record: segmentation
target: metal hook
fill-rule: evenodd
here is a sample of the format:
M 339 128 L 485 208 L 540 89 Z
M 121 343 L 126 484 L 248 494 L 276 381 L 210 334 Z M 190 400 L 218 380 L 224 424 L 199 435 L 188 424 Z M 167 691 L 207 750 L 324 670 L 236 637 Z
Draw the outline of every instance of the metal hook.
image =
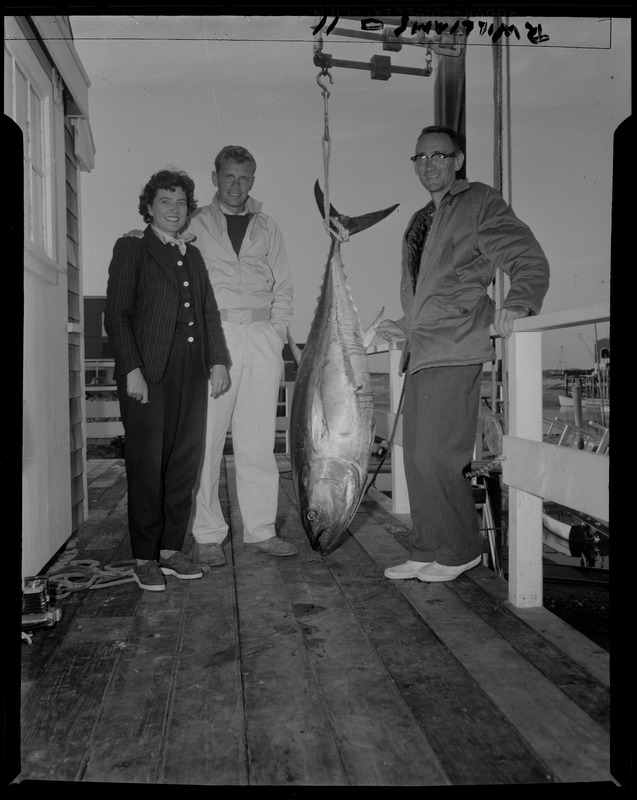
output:
M 327 87 L 321 81 L 321 77 L 326 76 L 329 80 L 332 86 L 334 82 L 332 76 L 329 72 L 327 68 L 324 68 L 317 76 L 316 80 L 318 84 L 321 88 L 323 92 L 329 95 L 329 91 Z

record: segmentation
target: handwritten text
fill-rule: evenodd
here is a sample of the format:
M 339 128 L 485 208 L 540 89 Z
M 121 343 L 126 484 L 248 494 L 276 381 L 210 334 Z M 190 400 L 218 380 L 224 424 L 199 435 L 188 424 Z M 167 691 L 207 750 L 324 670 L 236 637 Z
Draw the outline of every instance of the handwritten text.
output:
M 468 37 L 476 29 L 480 37 L 487 35 L 495 44 L 503 35 L 507 39 L 513 34 L 519 41 L 521 37 L 518 27 L 514 24 L 500 23 L 497 27 L 492 23 L 481 21 L 475 22 L 469 19 L 459 20 L 452 24 L 433 20 L 429 20 L 425 22 L 415 22 L 409 25 L 409 15 L 403 15 L 399 26 L 393 30 L 393 34 L 397 39 L 409 28 L 412 36 L 422 32 L 426 35 L 433 33 L 438 36 L 444 34 Z M 539 44 L 549 41 L 550 37 L 543 33 L 541 24 L 535 26 L 526 21 L 525 26 L 527 39 L 533 44 Z M 381 20 L 371 17 L 361 19 L 361 31 L 376 31 L 384 29 L 385 23 Z M 314 36 L 324 28 L 327 21 L 327 15 L 324 15 L 313 31 Z M 325 30 L 326 35 L 330 34 L 338 22 L 339 17 L 335 16 L 333 20 Z

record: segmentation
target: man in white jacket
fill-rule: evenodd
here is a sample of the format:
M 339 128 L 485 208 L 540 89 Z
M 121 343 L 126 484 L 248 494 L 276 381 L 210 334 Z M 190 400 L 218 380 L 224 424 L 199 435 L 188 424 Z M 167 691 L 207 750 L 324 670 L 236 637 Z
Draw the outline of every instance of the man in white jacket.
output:
M 212 180 L 217 190 L 210 205 L 198 208 L 189 221 L 188 233 L 196 235 L 194 243 L 204 258 L 217 301 L 231 361 L 229 369 L 230 387 L 223 395 L 209 399 L 204 454 L 195 493 L 191 523 L 195 543 L 193 562 L 219 566 L 227 562 L 221 546 L 229 531 L 219 501 L 219 473 L 227 431 L 231 422 L 238 498 L 244 529 L 244 543 L 275 556 L 290 556 L 299 552 L 294 545 L 277 537 L 275 528 L 279 475 L 274 453 L 276 412 L 283 367 L 282 351 L 292 310 L 292 284 L 290 268 L 281 232 L 276 222 L 260 210 L 262 204 L 249 196 L 255 179 L 256 161 L 244 147 L 226 145 L 215 159 Z

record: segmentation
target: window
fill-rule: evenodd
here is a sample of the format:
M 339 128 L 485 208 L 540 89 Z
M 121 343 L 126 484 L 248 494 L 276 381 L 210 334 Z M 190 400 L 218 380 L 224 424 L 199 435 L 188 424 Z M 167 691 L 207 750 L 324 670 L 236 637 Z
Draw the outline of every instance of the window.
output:
M 5 46 L 4 112 L 18 124 L 23 133 L 24 191 L 24 239 L 35 248 L 52 257 L 52 240 L 50 220 L 50 187 L 48 177 L 48 136 L 49 100 L 21 58 Z M 36 59 L 32 58 L 31 68 L 41 73 L 40 78 L 47 77 Z

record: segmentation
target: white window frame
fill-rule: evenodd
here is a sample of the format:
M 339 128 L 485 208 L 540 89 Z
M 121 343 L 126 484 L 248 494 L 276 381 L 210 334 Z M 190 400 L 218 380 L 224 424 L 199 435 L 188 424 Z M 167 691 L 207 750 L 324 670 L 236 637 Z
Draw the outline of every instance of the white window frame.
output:
M 5 80 L 4 113 L 18 123 L 17 116 L 17 84 L 17 67 L 27 80 L 27 131 L 23 130 L 24 138 L 25 193 L 24 232 L 25 267 L 39 273 L 48 280 L 57 280 L 57 273 L 63 270 L 63 265 L 58 263 L 58 236 L 55 213 L 54 152 L 54 130 L 56 106 L 60 105 L 61 98 L 57 98 L 56 74 L 52 67 L 49 75 L 33 51 L 17 22 L 11 18 L 5 18 Z M 37 97 L 40 101 L 41 117 L 40 121 L 41 165 L 34 166 L 30 150 L 31 140 L 30 131 L 32 108 L 31 97 Z M 42 181 L 42 233 L 40 241 L 34 234 L 34 207 L 32 202 L 34 187 L 34 171 L 36 167 Z

